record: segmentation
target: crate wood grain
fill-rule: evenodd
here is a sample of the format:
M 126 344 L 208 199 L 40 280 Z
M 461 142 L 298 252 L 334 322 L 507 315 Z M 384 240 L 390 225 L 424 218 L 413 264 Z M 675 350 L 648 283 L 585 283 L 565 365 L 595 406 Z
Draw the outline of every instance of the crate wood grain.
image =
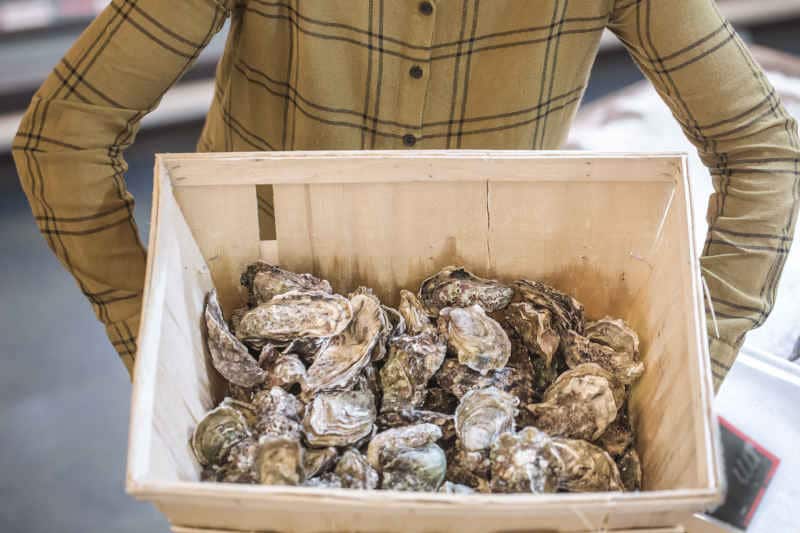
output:
M 604 154 L 572 152 L 468 151 L 386 151 L 382 152 L 289 152 L 217 154 L 166 154 L 157 156 L 145 297 L 132 401 L 127 488 L 134 497 L 153 502 L 176 527 L 249 531 L 481 531 L 673 528 L 720 501 L 723 489 L 706 338 L 699 262 L 695 254 L 685 154 Z M 647 490 L 641 492 L 531 495 L 452 495 L 202 483 L 188 441 L 196 422 L 223 397 L 224 384 L 211 365 L 203 337 L 202 316 L 206 292 L 216 286 L 226 316 L 244 300 L 238 277 L 246 264 L 259 258 L 329 279 L 337 291 L 346 292 L 362 284 L 373 287 L 382 300 L 395 304 L 399 288 L 416 288 L 424 277 L 449 264 L 462 264 L 484 277 L 543 279 L 583 301 L 588 317 L 622 316 L 639 332 L 646 372 L 631 394 L 631 406 Z M 256 185 L 272 185 L 275 202 L 276 240 L 259 241 Z

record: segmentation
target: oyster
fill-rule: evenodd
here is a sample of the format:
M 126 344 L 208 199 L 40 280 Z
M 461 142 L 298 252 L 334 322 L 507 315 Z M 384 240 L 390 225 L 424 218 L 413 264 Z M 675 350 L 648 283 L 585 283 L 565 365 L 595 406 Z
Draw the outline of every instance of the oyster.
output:
M 283 436 L 295 439 L 299 439 L 302 434 L 302 426 L 300 422 L 303 410 L 303 404 L 295 397 L 280 387 L 273 387 L 268 390 L 264 390 L 256 394 L 253 400 L 253 405 L 256 410 L 258 419 L 253 429 L 260 435 L 267 435 L 277 437 Z
M 477 491 L 466 485 L 455 483 L 449 481 L 445 481 L 440 487 L 438 491 L 439 493 L 450 494 L 473 494 Z
M 380 471 L 381 467 L 381 459 L 386 449 L 418 448 L 435 442 L 442 437 L 442 433 L 439 427 L 433 424 L 427 423 L 413 425 L 390 429 L 377 434 L 370 442 L 367 449 L 367 461 L 375 469 Z
M 302 484 L 304 487 L 327 488 L 342 488 L 343 486 L 341 478 L 334 473 L 329 472 L 319 476 L 308 479 Z
M 641 490 L 642 484 L 642 470 L 639 456 L 635 449 L 631 447 L 617 460 L 617 464 L 624 490 L 629 491 L 636 491 Z
M 230 382 L 243 387 L 252 387 L 264 382 L 267 376 L 264 371 L 250 354 L 246 346 L 231 333 L 223 317 L 216 291 L 212 290 L 208 295 L 205 311 L 205 321 L 207 329 L 208 342 L 207 342 L 213 365 L 222 376 Z
M 400 290 L 400 303 L 398 307 L 398 311 L 404 319 L 406 329 L 409 335 L 416 335 L 428 331 L 433 332 L 437 331 L 430 319 L 424 306 L 417 296 L 408 290 Z
M 380 372 L 380 379 L 383 395 L 381 411 L 419 407 L 425 399 L 427 383 L 439 368 L 444 360 L 446 352 L 446 346 L 431 333 L 423 333 L 415 336 L 404 335 L 395 338 L 390 342 L 389 357 Z
M 554 437 L 552 441 L 553 448 L 557 463 L 559 488 L 572 492 L 607 491 L 620 491 L 623 487 L 617 467 L 612 458 L 603 449 L 583 440 Z
M 287 344 L 282 353 L 291 353 L 297 355 L 306 365 L 310 365 L 314 360 L 316 356 L 321 350 L 325 348 L 330 341 L 330 337 L 321 337 L 317 338 L 306 338 L 296 339 Z
M 269 380 L 269 385 L 289 389 L 294 385 L 299 385 L 302 387 L 306 379 L 306 370 L 305 366 L 297 355 L 290 353 L 280 354 L 268 370 Z
M 458 398 L 443 388 L 434 386 L 428 388 L 425 400 L 421 407 L 425 410 L 439 412 L 449 414 L 453 414 L 458 404 Z M 446 364 L 447 360 L 443 363 Z
M 382 456 L 382 475 L 381 488 L 387 490 L 412 491 L 436 491 L 444 480 L 447 465 L 445 453 L 438 445 L 432 443 L 421 447 L 394 449 L 384 449 Z
M 505 319 L 510 326 L 520 337 L 525 346 L 535 354 L 544 358 L 546 365 L 550 366 L 561 340 L 558 333 L 552 324 L 552 313 L 546 309 L 536 309 L 531 303 L 523 302 L 510 304 L 505 311 Z
M 257 443 L 255 439 L 247 438 L 233 446 L 226 462 L 218 471 L 218 481 L 234 483 L 257 483 L 258 481 L 254 468 Z
M 491 473 L 491 466 L 489 456 L 489 450 L 471 451 L 464 450 L 458 443 L 448 451 L 446 479 L 451 482 L 464 485 L 481 493 L 487 493 L 491 492 L 489 480 Z
M 347 488 L 368 490 L 377 488 L 379 480 L 378 472 L 368 463 L 366 459 L 361 453 L 354 449 L 349 449 L 342 455 L 335 468 L 335 473 L 339 478 L 343 487 Z
M 501 433 L 514 430 L 514 422 L 519 402 L 517 398 L 495 387 L 488 387 L 483 389 L 473 390 L 463 396 L 455 412 L 455 426 L 459 441 L 466 451 L 486 450 Z
M 391 325 L 390 339 L 396 336 L 402 335 L 406 333 L 406 324 L 404 316 L 396 309 L 385 305 L 381 306 Z
M 351 301 L 353 319 L 344 331 L 332 339 L 328 345 L 319 353 L 307 371 L 307 378 L 303 394 L 306 399 L 320 391 L 349 388 L 363 368 L 369 363 L 373 349 L 379 341 L 383 327 L 381 319 L 382 311 L 377 299 L 368 295 L 355 295 Z
M 274 297 L 267 302 L 261 304 L 247 312 L 241 319 L 236 335 L 242 341 L 267 339 L 286 343 L 296 338 L 306 338 L 329 337 L 337 335 L 345 329 L 353 317 L 353 310 L 349 301 L 342 296 L 319 291 L 302 292 L 298 291 L 290 291 Z
M 634 360 L 634 352 L 619 352 L 608 346 L 593 341 L 572 331 L 568 331 L 562 341 L 564 355 L 567 365 L 573 368 L 584 363 L 595 363 L 612 373 L 617 380 L 624 384 L 630 384 L 637 380 L 645 372 L 644 363 Z
M 249 311 L 249 307 L 245 306 L 234 309 L 231 313 L 229 322 L 230 326 L 229 331 L 236 331 L 242 318 L 247 311 Z
M 615 458 L 620 457 L 633 443 L 633 432 L 626 409 L 622 408 L 618 411 L 617 418 L 608 426 L 602 436 L 595 443 Z
M 306 439 L 309 445 L 314 447 L 337 446 L 345 446 L 355 443 L 369 434 L 372 430 L 376 415 L 376 410 L 373 395 L 368 391 L 337 391 L 319 393 L 307 407 L 303 423 Z
M 517 433 L 507 432 L 500 435 L 491 446 L 491 492 L 516 492 L 547 493 L 556 491 L 558 482 L 557 463 L 553 448 L 553 439 L 543 432 L 533 427 L 526 427 Z
M 377 418 L 376 423 L 379 429 L 383 430 L 391 428 L 423 423 L 429 423 L 437 426 L 441 429 L 442 435 L 441 439 L 447 441 L 455 437 L 455 433 L 454 416 L 449 414 L 427 410 L 409 409 L 403 409 L 394 411 L 384 411 Z
M 550 286 L 538 281 L 519 280 L 513 284 L 515 295 L 515 301 L 521 301 L 530 303 L 537 309 L 541 309 L 549 311 L 551 315 L 550 320 L 552 325 L 560 335 L 571 329 L 581 334 L 584 329 L 584 314 L 583 305 L 576 299 Z
M 285 270 L 262 261 L 258 261 L 247 266 L 245 271 L 240 278 L 241 285 L 247 289 L 249 306 L 256 306 L 271 300 L 274 296 L 294 290 L 305 291 L 319 291 L 332 294 L 332 289 L 328 281 L 317 278 L 310 274 L 299 274 Z
M 622 319 L 614 319 L 610 317 L 605 317 L 599 320 L 587 323 L 584 333 L 585 337 L 593 342 L 607 346 L 619 353 L 629 354 L 630 359 L 635 359 L 639 353 L 639 338 L 635 331 Z
M 238 410 L 228 405 L 224 404 L 208 412 L 196 427 L 191 440 L 191 445 L 198 462 L 202 465 L 220 465 L 225 461 L 231 449 L 235 444 L 251 436 L 244 414 Z
M 466 307 L 478 304 L 487 312 L 492 312 L 503 308 L 508 305 L 512 298 L 514 293 L 513 289 L 496 280 L 484 279 L 475 275 L 461 267 L 449 266 L 422 282 L 419 292 L 419 297 L 426 307 L 429 314 L 436 316 L 444 307 Z
M 449 351 L 458 357 L 459 362 L 485 375 L 488 371 L 503 368 L 506 364 L 511 354 L 511 343 L 506 333 L 498 323 L 487 315 L 479 305 L 464 308 L 449 307 L 441 310 L 438 322 L 439 334 L 446 338 Z
M 306 477 L 311 478 L 328 472 L 332 470 L 337 461 L 339 455 L 335 447 L 329 447 L 327 448 L 316 448 L 306 449 L 304 455 L 303 470 Z
M 305 479 L 303 470 L 304 458 L 304 450 L 298 440 L 284 437 L 277 437 L 265 436 L 260 438 L 256 447 L 254 465 L 255 470 L 259 483 L 267 485 L 300 485 Z
M 262 389 L 262 386 L 248 387 L 243 387 L 229 382 L 227 389 L 227 397 L 248 403 L 252 401 L 254 395 Z
M 528 419 L 531 424 L 553 436 L 559 436 L 577 439 L 597 440 L 616 417 L 618 409 L 624 401 L 624 389 L 616 383 L 611 374 L 595 364 L 586 363 L 561 374 L 545 393 L 543 403 L 530 404 L 526 407 L 530 414 Z

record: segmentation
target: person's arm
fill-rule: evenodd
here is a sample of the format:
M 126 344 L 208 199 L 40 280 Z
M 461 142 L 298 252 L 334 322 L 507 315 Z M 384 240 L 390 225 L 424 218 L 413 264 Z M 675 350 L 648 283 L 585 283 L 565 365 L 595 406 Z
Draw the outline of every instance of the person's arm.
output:
M 800 194 L 800 155 L 796 122 L 787 114 L 774 90 L 728 22 L 719 14 L 713 0 L 617 0 L 608 26 L 620 39 L 671 110 L 712 175 L 715 193 L 711 196 L 707 214 L 709 230 L 701 261 L 703 274 L 709 286 L 719 333 L 718 339 L 709 309 L 707 313 L 715 389 L 719 386 L 733 363 L 747 331 L 762 324 L 772 308 L 779 279 L 792 239 Z
M 133 217 L 133 198 L 127 190 L 124 177 L 127 167 L 121 153 L 133 142 L 141 118 L 157 106 L 162 96 L 191 65 L 205 45 L 222 26 L 229 12 L 223 0 L 113 0 L 73 45 L 35 95 L 14 139 L 13 154 L 22 184 L 39 227 L 51 249 L 76 280 L 93 307 L 128 370 L 132 373 L 145 270 L 145 255 Z

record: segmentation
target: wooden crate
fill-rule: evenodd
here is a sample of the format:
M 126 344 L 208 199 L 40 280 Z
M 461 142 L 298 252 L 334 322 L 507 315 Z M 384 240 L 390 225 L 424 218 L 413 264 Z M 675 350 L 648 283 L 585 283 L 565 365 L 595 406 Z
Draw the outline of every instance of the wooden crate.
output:
M 391 152 L 317 152 L 161 155 L 157 157 L 146 288 L 132 402 L 127 482 L 128 493 L 154 503 L 175 526 L 226 530 L 335 531 L 569 531 L 674 527 L 721 500 L 723 485 L 705 331 L 700 271 L 694 243 L 684 154 L 618 155 L 571 152 L 463 151 Z M 630 398 L 647 490 L 643 492 L 533 495 L 448 495 L 198 483 L 200 470 L 187 442 L 199 418 L 221 399 L 222 383 L 212 366 L 200 331 L 205 293 L 216 285 L 226 314 L 243 299 L 237 282 L 244 265 L 260 257 L 329 279 L 336 290 L 345 292 L 365 283 L 383 299 L 395 304 L 399 287 L 417 288 L 423 277 L 448 264 L 462 264 L 480 275 L 544 280 L 582 300 L 589 317 L 622 316 L 639 332 L 646 371 Z M 256 184 L 273 184 L 277 241 L 259 242 Z

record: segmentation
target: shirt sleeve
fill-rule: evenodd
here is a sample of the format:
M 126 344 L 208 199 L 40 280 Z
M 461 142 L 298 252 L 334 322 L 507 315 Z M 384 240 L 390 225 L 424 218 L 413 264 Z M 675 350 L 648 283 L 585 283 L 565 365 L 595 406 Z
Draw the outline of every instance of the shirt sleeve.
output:
M 718 11 L 713 0 L 616 0 L 608 26 L 622 41 L 635 61 L 669 107 L 711 174 L 715 191 L 710 197 L 707 215 L 709 230 L 701 260 L 702 272 L 709 288 L 714 310 L 706 309 L 715 387 L 719 385 L 733 363 L 747 331 L 762 324 L 772 309 L 780 275 L 791 244 L 800 194 L 798 135 L 796 121 L 788 115 L 775 91 L 727 20 Z
M 214 0 L 113 0 L 78 39 L 38 90 L 20 124 L 12 149 L 20 180 L 41 231 L 49 245 L 91 303 L 128 370 L 132 370 L 144 280 L 145 255 L 133 217 L 134 200 L 126 188 L 124 177 L 127 167 L 122 152 L 133 142 L 142 117 L 157 106 L 162 96 L 191 65 L 215 33 L 219 31 L 229 13 L 228 5 Z

